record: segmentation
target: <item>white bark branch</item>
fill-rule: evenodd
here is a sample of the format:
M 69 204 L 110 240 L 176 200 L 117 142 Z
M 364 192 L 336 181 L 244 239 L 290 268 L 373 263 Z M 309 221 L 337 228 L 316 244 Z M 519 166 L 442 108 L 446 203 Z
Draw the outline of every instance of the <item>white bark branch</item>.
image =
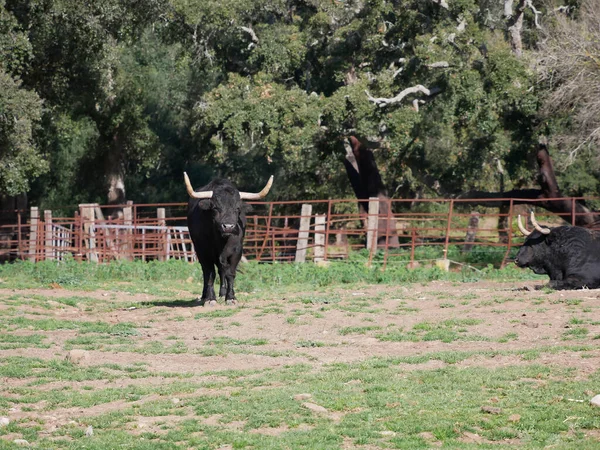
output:
M 541 29 L 541 27 L 538 21 L 538 15 L 541 15 L 541 12 L 536 9 L 532 3 L 532 0 L 526 0 L 525 3 L 525 5 L 531 9 L 533 11 L 534 15 L 534 20 L 536 27 L 536 28 Z
M 431 0 L 435 3 L 438 4 L 442 7 L 446 9 L 449 9 L 449 7 L 448 3 L 444 0 Z
M 426 67 L 431 68 L 447 68 L 450 66 L 448 62 L 446 61 L 440 61 L 429 64 L 427 64 Z
M 256 34 L 252 28 L 248 27 L 240 26 L 240 29 L 249 34 L 252 41 L 248 46 L 248 50 L 257 45 L 258 45 L 259 41 L 259 40 Z
M 369 100 L 370 101 L 381 107 L 391 104 L 398 103 L 402 101 L 406 96 L 410 94 L 414 94 L 420 92 L 428 96 L 432 95 L 441 91 L 441 88 L 435 87 L 429 89 L 421 85 L 418 85 L 405 89 L 398 94 L 394 97 L 390 98 L 376 98 L 370 95 L 369 91 L 365 91 Z

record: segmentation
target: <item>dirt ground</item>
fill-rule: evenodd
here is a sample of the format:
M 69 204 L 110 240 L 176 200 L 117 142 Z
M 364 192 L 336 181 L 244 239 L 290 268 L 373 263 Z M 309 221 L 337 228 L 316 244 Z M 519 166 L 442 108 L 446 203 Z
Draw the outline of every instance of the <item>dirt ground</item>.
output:
M 176 371 L 199 372 L 230 369 L 257 369 L 301 362 L 317 365 L 338 362 L 353 362 L 372 357 L 394 357 L 446 351 L 520 350 L 571 344 L 597 343 L 600 332 L 600 290 L 552 291 L 535 290 L 535 282 L 507 283 L 483 282 L 471 283 L 432 282 L 399 287 L 375 285 L 349 290 L 338 290 L 321 293 L 294 293 L 280 297 L 266 295 L 264 299 L 246 299 L 246 295 L 238 295 L 238 305 L 201 306 L 192 300 L 188 292 L 178 292 L 171 302 L 145 294 L 117 296 L 111 291 L 67 291 L 62 289 L 24 290 L 18 293 L 25 298 L 38 295 L 48 298 L 83 297 L 111 303 L 116 308 L 110 312 L 86 311 L 84 305 L 73 307 L 58 303 L 52 313 L 55 318 L 64 320 L 103 321 L 113 324 L 128 322 L 140 326 L 136 342 L 140 344 L 156 341 L 167 343 L 175 337 L 186 345 L 189 351 L 182 354 L 145 354 L 91 350 L 87 364 L 143 362 L 155 371 Z M 373 335 L 391 328 L 409 330 L 416 324 L 424 322 L 436 323 L 455 318 L 481 320 L 480 324 L 468 327 L 468 332 L 486 337 L 491 341 L 462 341 L 392 342 L 380 340 Z M 263 352 L 300 353 L 295 356 L 265 356 L 253 354 L 240 354 L 199 357 L 193 350 L 205 347 L 208 339 L 224 336 L 236 340 L 260 339 L 268 342 L 259 346 Z M 46 358 L 64 357 L 63 343 L 79 333 L 71 330 L 44 331 L 54 345 L 48 349 L 28 349 L 0 350 L 0 356 L 19 355 Z M 588 331 L 587 336 L 574 341 L 565 336 L 565 331 L 576 326 L 570 323 L 574 317 L 580 319 Z M 600 353 L 585 359 L 576 358 L 577 367 L 585 371 L 600 367 Z M 377 331 L 370 331 L 365 334 L 339 334 L 343 327 L 382 327 Z M 542 356 L 560 365 L 571 365 L 573 357 L 559 353 Z M 232 309 L 236 312 L 229 317 L 202 318 L 204 312 L 228 311 Z M 512 364 L 517 357 L 493 357 L 492 365 Z M 18 308 L 20 313 L 27 315 L 41 312 L 23 305 Z M 516 334 L 515 338 L 500 344 L 496 340 L 509 333 Z M 140 302 L 144 307 L 119 308 L 119 302 L 130 304 Z M 16 295 L 14 290 L 0 290 L 0 294 Z M 460 363 L 464 365 L 477 365 L 477 359 Z M 302 345 L 299 341 L 319 343 Z M 9 307 L 0 303 L 0 311 Z M 297 317 L 297 321 L 291 322 L 288 317 Z
M 130 351 L 108 347 L 89 350 L 78 363 L 84 365 L 144 363 L 150 372 L 178 372 L 192 374 L 192 380 L 219 377 L 209 372 L 231 369 L 241 370 L 275 368 L 298 363 L 308 364 L 316 370 L 323 365 L 340 362 L 358 362 L 374 357 L 407 357 L 443 352 L 474 352 L 472 356 L 455 363 L 458 367 L 483 366 L 489 368 L 530 363 L 519 351 L 541 349 L 535 364 L 575 367 L 582 378 L 600 368 L 600 290 L 566 291 L 535 290 L 535 282 L 503 283 L 485 281 L 474 283 L 436 282 L 398 286 L 373 285 L 344 289 L 278 294 L 240 294 L 238 305 L 200 306 L 186 291 L 174 292 L 168 301 L 165 297 L 105 290 L 91 292 L 60 289 L 13 290 L 0 288 L 0 314 L 9 312 L 34 319 L 43 315 L 66 321 L 100 321 L 115 324 L 123 322 L 134 324 L 139 333 L 135 338 L 135 346 L 140 349 L 157 342 L 167 346 L 178 343 L 188 349 L 181 353 Z M 24 329 L 12 330 L 13 334 L 42 333 L 51 344 L 50 348 L 19 348 L 0 351 L 0 358 L 16 355 L 46 359 L 64 359 L 68 356 L 67 341 L 79 335 L 77 330 L 38 331 Z M 462 338 L 444 342 L 440 340 L 392 341 L 382 340 L 381 335 L 392 332 L 409 332 L 423 327 L 423 323 L 436 324 L 475 318 L 470 324 L 453 327 Z M 48 426 L 58 426 L 81 414 L 91 416 L 122 408 L 125 401 L 102 404 L 80 411 L 72 408 L 52 411 Z M 165 380 L 159 375 L 147 378 L 86 382 L 89 387 L 100 383 L 103 387 L 161 383 Z M 438 368 L 448 365 L 440 359 L 432 358 L 421 364 L 401 364 L 405 370 Z M 29 379 L 4 378 L 0 380 L 5 388 L 28 385 Z M 40 413 L 35 411 L 12 411 L 12 419 L 32 417 Z M 56 301 L 70 297 L 85 299 L 72 306 Z M 223 351 L 211 354 L 204 351 L 218 347 L 215 337 L 225 343 Z M 69 382 L 53 382 L 39 388 L 44 389 L 60 388 Z M 17 306 L 1 302 L 8 297 L 24 299 Z M 569 346 L 590 346 L 584 354 L 570 350 Z M 46 306 L 26 300 L 45 298 Z M 490 356 L 487 352 L 500 352 Z

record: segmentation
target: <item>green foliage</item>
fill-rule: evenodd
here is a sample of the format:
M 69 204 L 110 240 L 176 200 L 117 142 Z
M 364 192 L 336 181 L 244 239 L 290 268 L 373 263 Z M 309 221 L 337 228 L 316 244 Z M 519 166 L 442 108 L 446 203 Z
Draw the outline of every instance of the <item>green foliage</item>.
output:
M 540 133 L 559 132 L 569 125 L 565 116 L 546 121 L 543 131 L 538 125 L 540 98 L 528 58 L 515 58 L 511 49 L 502 8 L 487 0 L 448 1 L 449 7 L 419 0 L 344 2 L 324 0 L 177 0 L 77 2 L 62 0 L 31 0 L 26 7 L 16 0 L 0 0 L 0 162 L 0 188 L 10 194 L 29 191 L 29 198 L 43 208 L 67 207 L 84 201 L 105 203 L 108 179 L 117 172 L 125 178 L 127 197 L 139 202 L 182 200 L 181 172 L 186 169 L 199 186 L 215 175 L 228 176 L 247 191 L 261 186 L 270 175 L 277 177 L 270 199 L 290 199 L 345 197 L 353 195 L 342 163 L 345 153 L 342 142 L 351 134 L 383 140 L 375 155 L 385 185 L 394 197 L 451 195 L 471 188 L 499 190 L 498 162 L 504 166 L 504 189 L 535 184 L 527 158 Z M 582 149 L 573 165 L 558 177 L 565 193 L 596 194 L 598 166 L 593 148 Z M 434 95 L 412 94 L 399 102 L 381 107 L 366 96 L 391 98 L 406 88 L 420 85 L 435 91 Z M 533 16 L 527 9 L 524 32 L 526 50 L 535 48 L 539 35 L 531 31 Z M 412 100 L 422 100 L 417 111 Z
M 35 92 L 24 89 L 20 81 L 14 79 L 7 73 L 3 71 L 0 64 L 0 192 L 10 195 L 16 195 L 29 191 L 29 182 L 48 169 L 47 163 L 41 157 L 39 149 L 33 138 L 33 134 L 40 121 L 42 109 L 42 102 Z

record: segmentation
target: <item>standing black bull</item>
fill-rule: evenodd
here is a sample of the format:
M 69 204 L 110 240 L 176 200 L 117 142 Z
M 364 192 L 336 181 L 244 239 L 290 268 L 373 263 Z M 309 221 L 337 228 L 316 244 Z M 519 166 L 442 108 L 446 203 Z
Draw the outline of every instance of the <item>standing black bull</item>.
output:
M 538 274 L 547 274 L 550 278 L 549 287 L 556 289 L 576 289 L 587 288 L 592 289 L 600 287 L 600 232 L 577 226 L 563 226 L 551 228 L 543 228 L 536 221 L 532 211 L 531 221 L 536 231 L 527 231 L 522 224 L 520 216 L 518 218 L 519 229 L 527 238 L 516 256 L 515 263 L 520 267 L 528 267 Z
M 245 214 L 248 207 L 242 200 L 255 200 L 263 198 L 269 191 L 273 181 L 272 176 L 263 190 L 257 193 L 240 192 L 229 180 L 221 179 L 215 179 L 195 193 L 185 171 L 184 178 L 189 197 L 187 222 L 191 238 L 199 261 L 202 267 L 204 284 L 202 294 L 201 303 L 216 304 L 216 298 L 213 286 L 216 274 L 215 269 L 216 265 L 220 279 L 219 297 L 225 295 L 226 303 L 235 303 L 234 283 L 237 266 L 241 258 L 246 225 L 246 218 Z

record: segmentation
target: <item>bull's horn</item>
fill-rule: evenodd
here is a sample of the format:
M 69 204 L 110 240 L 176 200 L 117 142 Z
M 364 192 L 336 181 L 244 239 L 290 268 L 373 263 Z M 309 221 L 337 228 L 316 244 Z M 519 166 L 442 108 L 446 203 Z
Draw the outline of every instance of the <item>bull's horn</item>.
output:
M 518 214 L 517 224 L 519 229 L 523 235 L 528 236 L 533 232 L 527 230 L 523 225 L 521 220 L 521 216 L 519 215 Z
M 207 199 L 212 198 L 213 192 L 214 191 L 205 191 L 195 192 L 192 187 L 191 183 L 188 176 L 186 172 L 184 172 L 184 179 L 187 191 L 190 197 L 200 199 Z
M 537 222 L 534 216 L 534 212 L 532 210 L 531 213 L 530 219 L 535 229 L 543 234 L 548 234 L 552 231 L 548 228 L 542 228 Z
M 261 199 L 265 197 L 269 191 L 272 185 L 274 176 L 272 174 L 266 185 L 260 192 L 256 193 L 244 192 L 240 192 L 240 198 L 243 200 L 257 200 Z

